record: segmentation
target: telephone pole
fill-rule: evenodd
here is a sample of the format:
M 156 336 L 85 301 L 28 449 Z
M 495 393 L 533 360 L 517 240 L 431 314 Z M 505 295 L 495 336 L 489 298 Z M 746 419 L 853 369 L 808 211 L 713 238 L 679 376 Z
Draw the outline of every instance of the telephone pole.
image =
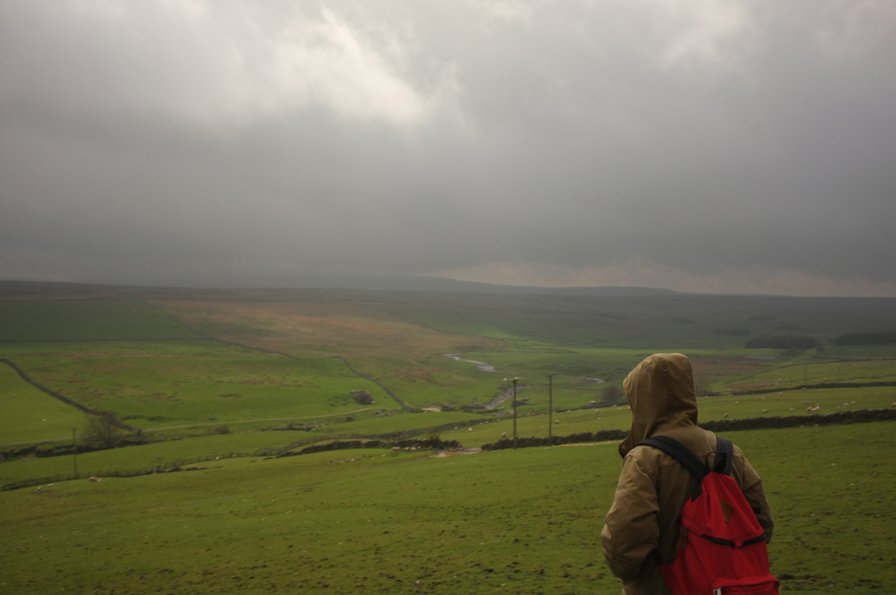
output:
M 76 428 L 72 428 L 72 443 L 73 463 L 74 475 L 76 479 L 78 476 L 77 458 L 76 435 Z
M 517 447 L 517 389 L 518 377 L 512 378 L 513 394 L 513 400 L 512 404 L 513 414 L 513 448 L 516 449 Z
M 548 374 L 549 384 L 548 386 L 549 390 L 549 400 L 548 423 L 548 439 L 552 438 L 553 412 L 553 385 L 552 387 L 553 378 L 555 374 Z

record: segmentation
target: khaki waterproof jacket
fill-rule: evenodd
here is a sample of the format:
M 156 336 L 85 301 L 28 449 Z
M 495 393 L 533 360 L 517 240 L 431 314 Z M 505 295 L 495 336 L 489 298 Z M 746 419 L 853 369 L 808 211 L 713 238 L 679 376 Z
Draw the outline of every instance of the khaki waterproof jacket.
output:
M 696 482 L 687 470 L 672 457 L 655 448 L 635 445 L 650 436 L 665 435 L 679 441 L 708 465 L 714 464 L 716 438 L 714 434 L 697 426 L 697 404 L 690 361 L 682 354 L 654 354 L 637 365 L 624 380 L 624 388 L 632 413 L 632 430 L 620 446 L 623 465 L 613 502 L 607 514 L 602 532 L 602 542 L 606 560 L 613 574 L 623 581 L 623 593 L 635 595 L 669 594 L 656 563 L 657 556 L 662 563 L 672 562 L 679 539 L 679 513 Z M 773 527 L 772 517 L 760 479 L 739 448 L 735 445 L 732 472 L 770 540 Z

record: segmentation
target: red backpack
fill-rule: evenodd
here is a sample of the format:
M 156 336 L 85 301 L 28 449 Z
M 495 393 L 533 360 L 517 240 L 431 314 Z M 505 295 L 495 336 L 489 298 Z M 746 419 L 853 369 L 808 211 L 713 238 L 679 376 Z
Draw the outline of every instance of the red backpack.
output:
M 673 561 L 659 566 L 667 586 L 673 595 L 778 595 L 778 581 L 770 572 L 765 533 L 736 481 L 730 474 L 733 457 L 733 447 L 730 441 L 717 438 L 716 460 L 714 468 L 710 469 L 680 443 L 666 436 L 654 436 L 640 443 L 660 449 L 683 464 L 697 480 L 696 487 L 682 508 L 679 548 Z

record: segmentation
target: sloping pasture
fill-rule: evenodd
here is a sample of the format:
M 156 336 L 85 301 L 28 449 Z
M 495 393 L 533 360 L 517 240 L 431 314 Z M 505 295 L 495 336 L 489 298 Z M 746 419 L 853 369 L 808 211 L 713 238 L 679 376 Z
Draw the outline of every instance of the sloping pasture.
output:
M 189 424 L 206 424 L 257 419 L 300 417 L 351 412 L 362 407 L 351 398 L 352 390 L 364 389 L 375 396 L 377 409 L 397 407 L 377 386 L 352 374 L 341 361 L 331 358 L 292 358 L 277 354 L 265 353 L 209 341 L 171 342 L 107 342 L 41 344 L 6 348 L 6 354 L 33 379 L 93 409 L 115 412 L 126 423 L 148 429 Z
M 177 464 L 216 457 L 245 456 L 274 452 L 291 447 L 298 449 L 313 443 L 335 439 L 402 437 L 439 435 L 442 439 L 458 441 L 467 448 L 477 447 L 512 436 L 512 421 L 505 410 L 489 415 L 465 413 L 401 413 L 384 416 L 369 412 L 348 416 L 308 418 L 306 424 L 296 424 L 290 419 L 223 424 L 198 425 L 161 431 L 148 432 L 146 436 L 170 438 L 162 442 L 78 454 L 80 473 L 101 475 L 111 473 L 146 472 L 156 467 L 167 468 Z M 752 419 L 838 413 L 845 411 L 892 408 L 896 395 L 892 387 L 874 387 L 863 389 L 824 389 L 792 391 L 758 396 L 714 397 L 700 399 L 700 417 L 701 421 Z M 625 406 L 555 412 L 551 432 L 556 436 L 566 436 L 578 433 L 628 429 L 631 415 Z M 0 484 L 39 478 L 67 477 L 73 472 L 72 456 L 56 456 L 13 460 L 0 465 Z M 519 437 L 545 437 L 549 431 L 547 414 L 520 415 L 517 425 Z M 225 435 L 214 432 L 223 425 L 229 430 Z M 178 433 L 185 437 L 172 440 Z
M 19 444 L 48 441 L 72 440 L 72 428 L 82 428 L 85 414 L 37 389 L 23 380 L 13 368 L 0 361 L 0 409 L 3 413 L 0 417 L 0 447 L 8 447 Z
M 699 398 L 699 418 L 700 422 L 729 419 L 755 419 L 809 415 L 820 415 L 867 409 L 884 409 L 896 407 L 896 387 L 870 387 L 858 389 L 813 389 L 777 392 L 757 395 L 706 397 Z M 552 430 L 553 435 L 566 435 L 604 430 L 627 430 L 631 424 L 630 410 L 624 405 L 588 409 L 554 412 Z M 446 429 L 440 435 L 445 439 L 458 440 L 466 446 L 478 446 L 512 436 L 512 420 L 509 416 L 509 407 L 505 406 L 503 417 L 493 423 L 481 424 L 459 424 L 456 428 Z M 544 414 L 529 414 L 530 406 L 518 408 L 517 433 L 519 437 L 543 437 L 548 435 L 549 418 Z M 532 408 L 537 410 L 543 408 L 548 397 L 542 395 Z
M 304 301 L 288 302 L 200 301 L 179 300 L 158 302 L 160 306 L 203 334 L 245 345 L 287 353 L 301 358 L 340 356 L 347 358 L 358 371 L 372 376 L 386 385 L 404 402 L 417 407 L 446 404 L 454 406 L 487 401 L 500 391 L 500 375 L 481 371 L 474 366 L 447 358 L 448 354 L 487 349 L 501 349 L 501 342 L 489 338 L 443 332 L 379 313 L 373 305 L 353 302 L 332 304 Z
M 620 463 L 612 443 L 571 447 L 537 448 L 441 458 L 425 454 L 384 451 L 342 451 L 276 460 L 245 459 L 208 463 L 205 470 L 99 482 L 77 481 L 0 494 L 0 560 L 5 568 L 0 587 L 5 592 L 103 591 L 146 592 L 240 592 L 610 593 L 619 588 L 603 563 L 599 541 L 600 526 L 615 487 Z M 877 593 L 896 583 L 896 543 L 891 531 L 896 505 L 896 470 L 878 457 L 891 446 L 891 423 L 727 433 L 744 449 L 762 475 L 777 520 L 770 551 L 773 567 L 788 593 Z
M 710 299 L 705 296 L 651 296 L 595 299 L 578 296 L 504 296 L 299 291 L 249 299 L 236 293 L 177 294 L 177 298 L 154 297 L 154 301 L 96 299 L 0 300 L 0 319 L 4 321 L 0 353 L 12 357 L 40 382 L 94 408 L 114 411 L 133 425 L 149 428 L 351 412 L 350 391 L 361 388 L 375 395 L 377 408 L 393 409 L 400 406 L 386 391 L 412 406 L 457 408 L 507 397 L 508 377 L 520 376 L 520 398 L 529 400 L 528 412 L 546 412 L 547 375 L 554 375 L 554 406 L 560 410 L 606 400 L 605 390 L 616 389 L 632 365 L 650 351 L 686 349 L 699 329 L 703 340 L 687 350 L 695 362 L 699 390 L 720 392 L 791 387 L 827 381 L 894 381 L 892 351 L 882 347 L 870 356 L 861 348 L 830 348 L 822 353 L 785 354 L 770 350 L 744 350 L 742 337 L 728 333 L 728 326 L 742 326 L 750 333 L 784 332 L 784 327 L 827 338 L 840 329 L 863 330 L 873 320 L 886 320 L 885 302 L 863 301 L 858 311 L 852 301 L 836 302 L 755 298 Z M 354 370 L 376 380 L 380 385 L 356 375 L 333 357 L 344 356 Z M 649 349 L 631 345 L 634 339 L 653 346 Z M 581 332 L 594 332 L 593 340 L 584 340 Z M 830 321 L 831 313 L 842 315 L 840 322 Z M 494 369 L 481 369 L 475 362 L 483 362 Z
M 830 353 L 821 354 L 811 359 L 807 357 L 795 358 L 742 379 L 731 379 L 728 383 L 728 388 L 733 391 L 742 392 L 753 390 L 767 390 L 782 387 L 825 385 L 829 384 L 888 383 L 896 385 L 896 359 L 893 355 L 893 349 L 884 348 L 859 350 L 848 348 L 833 348 Z

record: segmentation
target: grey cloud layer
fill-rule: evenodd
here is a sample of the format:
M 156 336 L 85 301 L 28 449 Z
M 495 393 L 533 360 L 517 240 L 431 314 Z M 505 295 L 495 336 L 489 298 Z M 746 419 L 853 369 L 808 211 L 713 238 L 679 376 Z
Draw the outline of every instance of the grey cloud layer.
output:
M 331 270 L 421 273 L 501 261 L 579 267 L 622 265 L 635 258 L 695 274 L 766 267 L 832 278 L 864 277 L 896 283 L 892 226 L 896 218 L 896 79 L 890 58 L 896 54 L 896 8 L 890 3 L 571 2 L 557 5 L 506 2 L 317 4 L 184 3 L 4 2 L 0 4 L 0 276 L 226 283 L 239 279 L 286 284 L 298 274 Z

